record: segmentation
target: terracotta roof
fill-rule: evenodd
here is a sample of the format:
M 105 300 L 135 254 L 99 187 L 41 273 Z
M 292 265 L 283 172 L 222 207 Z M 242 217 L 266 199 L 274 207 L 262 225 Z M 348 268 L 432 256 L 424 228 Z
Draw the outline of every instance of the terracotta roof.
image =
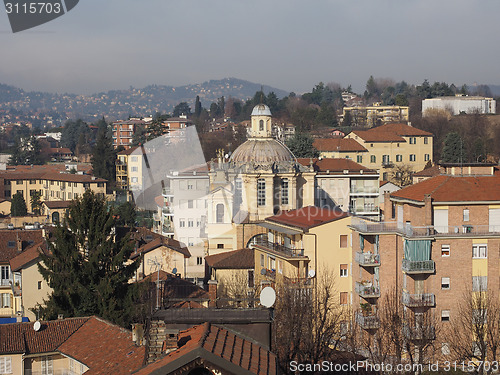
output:
M 54 154 L 58 153 L 63 154 L 73 154 L 71 150 L 68 148 L 58 147 L 60 148 L 50 148 L 50 153 Z
M 500 176 L 481 176 L 475 177 L 471 176 L 464 177 L 458 176 L 440 175 L 425 180 L 414 185 L 409 186 L 391 194 L 391 197 L 423 202 L 425 195 L 429 194 L 435 202 L 467 202 L 478 201 L 483 202 L 500 201 Z
M 43 238 L 42 230 L 24 230 L 16 229 L 14 230 L 0 230 L 0 263 L 8 263 L 8 262 L 30 246 L 34 244 L 42 242 Z M 21 249 L 18 249 L 18 241 L 20 241 Z
M 59 351 L 69 356 L 86 365 L 90 369 L 84 374 L 91 375 L 105 375 L 112 374 L 116 375 L 129 374 L 143 365 L 145 358 L 145 346 L 138 346 L 131 340 L 132 336 L 131 332 L 97 317 L 91 317 L 72 335 L 58 347 Z
M 433 177 L 441 174 L 441 168 L 440 166 L 436 164 L 429 168 L 427 168 L 413 174 L 413 176 L 420 177 Z
M 199 357 L 211 363 L 228 373 L 270 375 L 277 374 L 277 359 L 275 355 L 261 346 L 227 329 L 206 323 L 180 332 L 178 338 L 178 349 L 169 353 L 164 357 L 134 373 L 138 375 L 161 373 L 170 373 L 189 364 L 195 367 L 194 361 Z
M 13 166 L 9 167 L 5 170 L 0 171 L 0 178 L 11 180 L 26 180 L 30 179 L 37 180 L 41 179 L 58 181 L 77 182 L 106 182 L 107 180 L 100 178 L 96 178 L 89 174 L 72 174 L 67 172 L 64 165 L 34 165 L 32 166 Z M 91 170 L 86 166 L 78 165 L 77 167 L 79 171 L 84 171 L 88 172 Z
M 245 248 L 241 249 L 208 256 L 205 257 L 205 263 L 214 268 L 221 269 L 251 269 L 255 268 L 255 261 L 254 250 Z
M 67 200 L 65 201 L 44 201 L 43 204 L 44 204 L 50 209 L 55 209 L 68 208 L 70 205 L 72 201 Z
M 180 253 L 186 258 L 190 257 L 191 255 L 187 247 L 181 245 L 179 241 L 164 237 L 156 238 L 142 246 L 132 253 L 131 259 L 134 259 L 142 254 L 146 253 L 155 249 L 161 246 L 164 246 Z
M 41 252 L 47 254 L 48 252 L 46 241 L 42 239 L 42 241 L 29 247 L 24 251 L 10 260 L 10 264 L 12 271 L 16 272 L 26 265 L 35 260 L 39 258 Z
M 266 221 L 268 221 L 284 225 L 296 227 L 307 230 L 307 229 L 344 218 L 349 216 L 347 213 L 338 208 L 334 209 L 321 208 L 314 206 L 308 206 L 303 208 L 283 212 L 277 215 L 266 218 Z
M 321 152 L 333 152 L 337 151 L 346 152 L 354 152 L 359 151 L 364 152 L 369 151 L 353 139 L 345 138 L 325 138 L 323 139 L 315 139 L 312 146 Z
M 158 207 L 165 207 L 165 198 L 164 200 L 163 196 L 156 196 L 154 199 L 155 202 Z
M 350 159 L 344 158 L 324 158 L 320 159 L 314 158 L 312 159 L 314 171 L 321 173 L 324 173 L 328 171 L 333 172 L 339 172 L 343 173 L 343 171 L 347 170 L 350 172 L 358 172 L 362 170 L 364 174 L 365 173 L 370 174 L 379 174 L 374 170 L 369 169 L 357 163 Z M 311 158 L 298 158 L 297 161 L 301 164 L 307 167 L 310 166 Z
M 373 143 L 382 142 L 406 142 L 405 139 L 396 134 L 392 132 L 386 131 L 377 131 L 376 128 L 371 129 L 363 131 L 357 130 L 351 132 L 356 135 L 360 138 L 366 142 L 375 142 Z
M 400 123 L 391 123 L 389 124 L 385 124 L 369 130 L 372 131 L 391 132 L 400 136 L 428 136 L 432 137 L 433 135 L 432 133 L 422 130 L 406 124 Z
M 138 147 L 131 147 L 131 148 L 124 150 L 121 151 L 116 154 L 118 155 L 131 155 L 134 151 L 138 149 Z
M 201 299 L 208 298 L 208 292 L 202 288 L 195 284 L 182 278 L 162 270 L 159 270 L 159 279 L 164 282 L 164 296 L 167 298 L 199 298 Z M 154 272 L 143 279 L 141 282 L 147 281 L 156 282 L 158 276 L 158 272 Z
M 19 353 L 32 354 L 52 352 L 56 351 L 58 347 L 86 322 L 90 318 L 72 318 L 59 320 L 42 322 L 40 331 L 33 330 L 33 323 L 17 323 L 0 325 L 0 354 L 12 354 Z

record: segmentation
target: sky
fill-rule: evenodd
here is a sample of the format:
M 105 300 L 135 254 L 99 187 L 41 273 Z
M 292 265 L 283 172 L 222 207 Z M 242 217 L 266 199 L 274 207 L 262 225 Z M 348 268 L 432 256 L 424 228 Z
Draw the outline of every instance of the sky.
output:
M 500 84 L 500 50 L 496 41 L 500 0 L 467 1 L 463 0 L 301 0 L 80 0 L 79 4 L 67 14 L 48 23 L 13 35 L 5 11 L 0 11 L 0 44 L 1 48 L 0 81 L 28 90 L 90 94 L 113 89 L 140 88 L 150 84 L 178 86 L 231 77 L 243 79 L 298 93 L 308 92 L 319 82 L 338 82 L 345 88 L 350 84 L 357 93 L 363 93 L 369 75 L 417 84 L 426 80 L 460 84 Z

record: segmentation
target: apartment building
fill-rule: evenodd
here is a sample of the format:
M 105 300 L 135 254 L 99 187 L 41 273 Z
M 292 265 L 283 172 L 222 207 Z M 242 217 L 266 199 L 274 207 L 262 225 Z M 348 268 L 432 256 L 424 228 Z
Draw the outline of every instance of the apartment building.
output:
M 348 112 L 353 125 L 358 126 L 371 127 L 394 122 L 405 122 L 409 121 L 409 106 L 385 106 L 378 103 L 376 103 L 372 106 L 363 106 L 343 107 L 342 121 L 346 118 Z
M 382 180 L 390 180 L 394 168 L 398 166 L 406 166 L 413 171 L 419 171 L 423 169 L 428 162 L 432 162 L 433 140 L 433 136 L 431 133 L 418 129 L 406 124 L 397 123 L 399 124 L 388 124 L 384 125 L 364 131 L 356 130 L 348 134 L 345 138 L 354 140 L 367 150 L 366 157 L 355 160 L 359 163 L 369 168 L 380 170 Z
M 41 201 L 65 201 L 75 199 L 82 195 L 88 188 L 95 193 L 104 197 L 106 193 L 107 180 L 89 175 L 82 172 L 72 173 L 62 165 L 41 165 L 39 166 L 15 166 L 9 167 L 5 170 L 0 170 L 0 195 L 7 199 L 11 199 L 14 194 L 21 193 L 26 201 L 28 212 L 32 212 L 31 202 L 30 197 L 38 191 L 41 195 Z M 43 216 L 47 213 L 42 212 Z
M 351 227 L 353 231 L 352 242 L 354 256 L 353 275 L 355 293 L 354 308 L 367 307 L 370 314 L 358 314 L 358 323 L 369 334 L 375 334 L 378 327 L 377 307 L 384 295 L 394 289 L 401 294 L 405 313 L 415 325 L 405 329 L 409 339 L 415 339 L 415 335 L 422 335 L 420 339 L 436 339 L 436 349 L 447 348 L 447 344 L 437 332 L 444 332 L 450 323 L 459 313 L 459 308 L 468 294 L 486 290 L 499 291 L 499 276 L 498 272 L 500 239 L 500 176 L 495 172 L 487 176 L 438 175 L 393 193 L 385 201 L 385 221 L 378 223 L 359 218 L 353 218 Z M 421 323 L 428 312 L 437 318 L 433 323 Z
M 462 113 L 470 114 L 474 113 L 487 114 L 496 114 L 496 99 L 476 96 L 470 96 L 456 95 L 458 96 L 432 98 L 422 100 L 422 115 L 425 116 L 429 115 L 437 111 L 444 111 L 448 112 L 452 115 L 458 115 Z
M 363 165 L 363 160 L 366 160 L 369 151 L 359 143 L 353 139 L 347 138 L 316 138 L 313 143 L 313 147 L 317 149 L 320 153 L 320 157 L 327 158 L 345 158 L 353 160 Z
M 315 206 L 325 208 L 334 209 L 336 206 L 345 211 L 361 216 L 367 216 L 377 220 L 380 214 L 379 201 L 379 172 L 369 169 L 349 159 L 333 158 L 309 159 L 311 158 L 300 158 L 296 160 L 302 165 L 307 166 L 311 165 L 316 173 L 315 180 Z
M 136 130 L 137 126 L 145 126 L 145 122 L 142 120 L 121 120 L 113 123 L 112 126 L 112 131 L 113 145 L 115 149 L 122 145 L 125 149 L 129 149 L 132 145 L 133 137 Z

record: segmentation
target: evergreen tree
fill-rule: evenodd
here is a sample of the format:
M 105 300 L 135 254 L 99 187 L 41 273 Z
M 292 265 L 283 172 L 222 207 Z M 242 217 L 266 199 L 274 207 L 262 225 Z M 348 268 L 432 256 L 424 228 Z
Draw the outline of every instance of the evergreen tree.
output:
M 173 111 L 173 117 L 179 117 L 180 115 L 184 115 L 189 116 L 191 113 L 191 109 L 188 104 L 187 102 L 182 102 L 175 106 L 175 107 Z
M 287 141 L 286 144 L 292 153 L 298 158 L 314 158 L 319 156 L 319 151 L 313 147 L 313 139 L 310 135 L 303 133 L 296 133 L 293 138 Z
M 443 162 L 454 163 L 462 162 L 466 159 L 464 154 L 463 141 L 459 134 L 456 132 L 451 132 L 447 134 L 447 135 L 444 141 L 444 146 L 442 150 L 441 158 Z
M 73 201 L 62 223 L 54 229 L 52 240 L 47 243 L 51 254 L 41 254 L 41 261 L 38 266 L 41 274 L 53 290 L 49 297 L 39 309 L 43 319 L 53 319 L 62 314 L 67 317 L 96 315 L 126 327 L 133 319 L 138 292 L 138 285 L 129 283 L 139 265 L 139 260 L 130 263 L 130 258 L 133 248 L 128 236 L 120 240 L 116 239 L 114 232 L 115 225 L 114 212 L 108 209 L 104 199 L 87 190 L 83 196 Z
M 136 211 L 133 203 L 129 202 L 124 202 L 124 203 L 117 207 L 116 210 L 117 225 L 124 226 L 130 226 L 130 227 L 134 226 L 136 219 Z
M 26 203 L 23 196 L 19 191 L 12 196 L 11 205 L 11 215 L 12 217 L 25 216 L 27 215 L 27 208 Z
M 199 96 L 198 94 L 196 97 L 195 106 L 195 110 L 194 115 L 197 119 L 200 115 L 202 110 L 202 107 Z
M 116 153 L 113 147 L 112 137 L 108 133 L 107 125 L 104 121 L 104 124 L 101 123 L 98 132 L 96 144 L 94 148 L 91 163 L 92 161 L 92 168 L 94 176 L 106 179 L 109 181 L 115 181 L 115 165 Z
M 40 165 L 44 163 L 41 157 L 41 148 L 38 140 L 34 135 L 18 140 L 16 140 L 13 151 L 9 160 L 9 165 Z
M 31 211 L 36 215 L 40 215 L 41 213 L 42 204 L 41 199 L 42 194 L 38 191 L 35 191 L 31 196 L 30 200 L 31 206 Z

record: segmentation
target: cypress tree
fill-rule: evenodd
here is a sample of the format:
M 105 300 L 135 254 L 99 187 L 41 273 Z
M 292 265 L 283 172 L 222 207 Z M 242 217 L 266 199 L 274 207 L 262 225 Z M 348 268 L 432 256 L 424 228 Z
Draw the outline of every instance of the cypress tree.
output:
M 27 208 L 26 203 L 22 194 L 18 192 L 12 196 L 11 205 L 11 216 L 15 217 L 18 216 L 26 216 L 27 214 Z
M 134 248 L 128 237 L 116 241 L 114 234 L 115 222 L 113 210 L 109 210 L 104 200 L 87 189 L 84 195 L 72 203 L 61 225 L 55 228 L 52 241 L 48 241 L 50 255 L 40 254 L 42 262 L 38 264 L 40 272 L 53 291 L 49 298 L 39 310 L 43 319 L 53 319 L 62 314 L 67 317 L 97 315 L 125 327 L 132 321 L 135 313 L 135 305 L 138 295 L 138 285 L 129 283 L 139 265 L 138 260 L 130 263 L 130 256 Z
M 106 121 L 101 120 L 98 132 L 96 144 L 94 148 L 91 162 L 92 164 L 93 174 L 97 177 L 103 178 L 109 181 L 115 181 L 116 174 L 115 164 L 116 154 L 113 145 L 112 138 L 108 132 Z

